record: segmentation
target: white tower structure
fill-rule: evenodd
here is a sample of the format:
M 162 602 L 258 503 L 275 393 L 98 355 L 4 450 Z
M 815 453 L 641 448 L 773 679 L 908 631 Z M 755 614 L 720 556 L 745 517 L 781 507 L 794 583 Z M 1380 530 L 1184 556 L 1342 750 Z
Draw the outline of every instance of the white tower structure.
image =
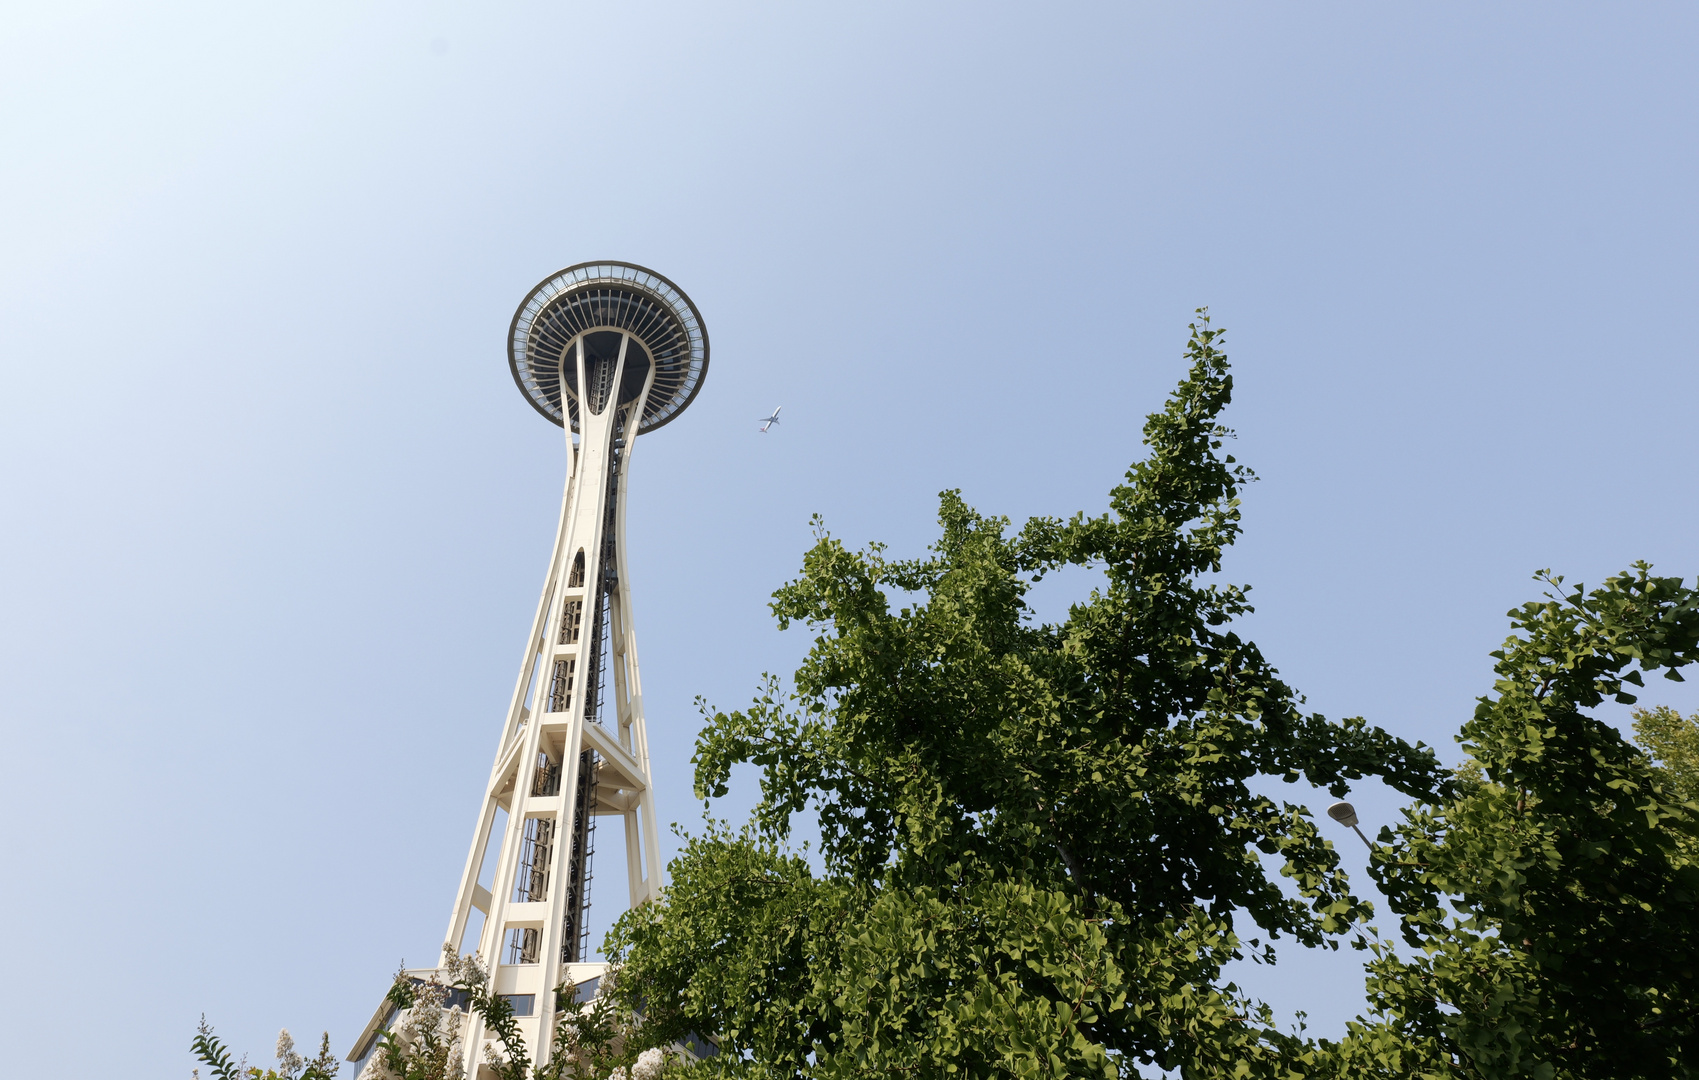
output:
M 491 968 L 493 992 L 510 997 L 534 1061 L 549 1061 L 555 987 L 599 978 L 606 965 L 590 961 L 587 920 L 596 818 L 622 817 L 628 894 L 632 907 L 656 897 L 661 885 L 655 811 L 624 536 L 629 469 L 635 437 L 670 422 L 695 398 L 708 366 L 708 338 L 697 308 L 674 283 L 648 269 L 620 262 L 595 262 L 564 269 L 530 290 L 512 320 L 507 344 L 513 378 L 535 409 L 565 430 L 568 469 L 557 534 L 444 939 L 462 953 L 477 949 Z M 478 1076 L 486 1036 L 475 1015 L 465 1041 L 467 1076 Z M 389 1016 L 381 1006 L 349 1057 L 364 1064 Z

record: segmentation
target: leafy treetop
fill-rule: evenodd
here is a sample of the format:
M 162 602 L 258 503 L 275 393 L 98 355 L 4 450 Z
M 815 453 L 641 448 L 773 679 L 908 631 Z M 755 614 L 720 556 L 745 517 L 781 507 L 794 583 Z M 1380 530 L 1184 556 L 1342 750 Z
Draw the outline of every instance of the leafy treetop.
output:
M 926 558 L 893 560 L 879 544 L 854 552 L 822 530 L 798 577 L 775 592 L 772 608 L 781 626 L 806 625 L 816 638 L 787 698 L 774 680 L 748 710 L 711 715 L 696 753 L 698 792 L 720 798 L 736 764 L 760 767 L 762 799 L 749 830 L 708 829 L 674 865 L 666 904 L 631 912 L 611 939 L 660 1028 L 719 1037 L 726 1051 L 707 1070 L 752 1075 L 857 1075 L 877 1071 L 1112 1074 L 1135 1061 L 1191 1070 L 1240 1062 L 1271 1071 L 1296 1052 L 1220 979 L 1222 965 L 1244 950 L 1237 930 L 1246 916 L 1272 934 L 1330 946 L 1369 914 L 1304 808 L 1259 794 L 1259 777 L 1303 778 L 1342 794 L 1348 782 L 1372 775 L 1415 797 L 1432 798 L 1450 783 L 1430 752 L 1363 723 L 1307 715 L 1257 647 L 1230 628 L 1250 608 L 1246 589 L 1215 580 L 1240 529 L 1240 489 L 1254 477 L 1222 449 L 1232 433 L 1219 420 L 1233 389 L 1218 331 L 1201 312 L 1187 348 L 1189 374 L 1143 428 L 1148 457 L 1131 468 L 1102 515 L 1034 519 L 1012 534 L 1007 520 L 975 513 L 954 490 L 941 495 L 939 538 Z M 1100 568 L 1104 585 L 1057 624 L 1036 623 L 1024 599 L 1033 582 L 1064 565 Z M 793 815 L 818 814 L 823 873 L 784 849 Z

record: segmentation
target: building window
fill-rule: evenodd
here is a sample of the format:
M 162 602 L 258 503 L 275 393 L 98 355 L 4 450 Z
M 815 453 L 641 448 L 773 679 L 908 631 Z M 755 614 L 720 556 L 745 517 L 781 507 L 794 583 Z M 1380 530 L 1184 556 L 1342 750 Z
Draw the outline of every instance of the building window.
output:
M 581 549 L 577 554 L 569 575 L 568 588 L 579 588 L 584 585 L 585 567 L 585 558 L 584 553 Z
M 513 995 L 497 995 L 510 1003 L 513 1008 L 513 1016 L 518 1017 L 528 1017 L 535 1014 L 535 994 L 515 994 Z

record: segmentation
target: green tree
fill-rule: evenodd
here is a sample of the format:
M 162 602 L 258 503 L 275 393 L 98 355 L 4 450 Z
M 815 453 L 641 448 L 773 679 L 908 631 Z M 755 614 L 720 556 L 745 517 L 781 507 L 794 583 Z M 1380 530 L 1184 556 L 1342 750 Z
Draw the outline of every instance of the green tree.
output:
M 1637 709 L 1633 712 L 1635 740 L 1654 760 L 1661 779 L 1684 800 L 1699 800 L 1699 714 L 1686 718 L 1669 706 L 1659 706 L 1651 709 Z
M 1470 764 L 1450 799 L 1411 808 L 1396 834 L 1385 830 L 1371 866 L 1417 953 L 1406 961 L 1383 949 L 1371 969 L 1371 1003 L 1403 1045 L 1427 1048 L 1436 1074 L 1489 1077 L 1688 1077 L 1699 1057 L 1699 868 L 1692 766 L 1693 726 L 1664 709 L 1641 714 L 1642 737 L 1667 761 L 1662 769 L 1591 711 L 1607 699 L 1632 704 L 1645 672 L 1680 681 L 1679 669 L 1699 658 L 1699 593 L 1640 564 L 1589 592 L 1544 572 L 1548 595 L 1511 613 L 1515 634 L 1495 653 L 1497 682 L 1460 734 Z
M 1257 647 L 1229 627 L 1250 609 L 1245 589 L 1219 581 L 1223 554 L 1240 533 L 1239 491 L 1253 476 L 1223 451 L 1232 384 L 1218 331 L 1200 316 L 1187 347 L 1189 374 L 1143 428 L 1148 454 L 1111 493 L 1107 514 L 1031 520 L 1020 530 L 971 510 L 955 491 L 941 496 L 940 537 L 926 558 L 893 561 L 880 544 L 855 552 L 821 530 L 798 578 L 776 592 L 772 608 L 781 626 L 805 625 L 816 637 L 788 695 L 774 681 L 748 710 L 711 715 L 696 754 L 698 793 L 720 798 L 736 764 L 760 768 L 762 800 L 746 830 L 711 826 L 674 861 L 665 901 L 628 913 L 611 938 L 632 1004 L 645 1007 L 654 1043 L 698 1032 L 718 1040 L 723 1053 L 696 1068 L 711 1075 L 1131 1076 L 1141 1063 L 1191 1076 L 1298 1076 L 1331 1066 L 1334 1051 L 1280 1032 L 1221 975 L 1227 961 L 1250 954 L 1273 963 L 1272 947 L 1241 928 L 1334 949 L 1370 915 L 1304 807 L 1262 794 L 1262 779 L 1306 780 L 1343 795 L 1348 782 L 1372 776 L 1419 800 L 1440 799 L 1450 782 L 1432 754 L 1362 722 L 1309 715 Z M 1100 568 L 1104 583 L 1057 624 L 1035 623 L 1023 597 L 1034 582 L 1065 565 Z M 806 809 L 818 816 L 819 869 L 788 846 L 791 819 Z M 1391 1026 L 1376 1027 L 1351 1051 L 1396 1063 Z

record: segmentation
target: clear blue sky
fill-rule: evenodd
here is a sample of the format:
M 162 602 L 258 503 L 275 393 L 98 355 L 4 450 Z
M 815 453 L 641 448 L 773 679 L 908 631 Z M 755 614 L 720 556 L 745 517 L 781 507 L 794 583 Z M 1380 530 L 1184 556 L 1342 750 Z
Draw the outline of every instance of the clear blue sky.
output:
M 713 367 L 691 411 L 637 445 L 631 501 L 631 559 L 662 820 L 696 820 L 688 789 L 696 694 L 728 708 L 746 700 L 762 670 L 789 671 L 805 642 L 772 628 L 765 596 L 795 570 L 816 510 L 840 536 L 916 552 L 931 536 L 935 492 L 958 486 L 979 509 L 1019 517 L 1095 508 L 1138 450 L 1138 423 L 1174 382 L 1191 308 L 1211 304 L 1236 364 L 1238 453 L 1261 473 L 1227 576 L 1256 586 L 1250 630 L 1317 710 L 1357 715 L 1442 748 L 1490 682 L 1488 656 L 1541 566 L 1592 581 L 1641 557 L 1688 577 L 1696 564 L 1693 402 L 1699 17 L 1682 5 L 585 5 L 12 3 L 0 21 L 0 838 L 13 975 L 0 982 L 0 1026 L 14 1075 L 184 1077 L 196 1016 L 265 1059 L 278 1026 L 346 1048 L 401 958 L 428 963 L 441 936 L 548 552 L 564 465 L 560 436 L 514 390 L 502 346 L 511 311 L 531 284 L 573 261 L 621 257 L 660 269 L 694 296 L 713 336 Z M 1360 998 L 1351 954 L 1247 973 L 1247 985 L 1333 1034 Z M 1365 790 L 1364 819 L 1385 822 L 1395 801 Z M 1692 709 L 1699 697 L 1660 683 L 1652 698 Z M 782 402 L 785 424 L 763 437 L 753 421 Z

